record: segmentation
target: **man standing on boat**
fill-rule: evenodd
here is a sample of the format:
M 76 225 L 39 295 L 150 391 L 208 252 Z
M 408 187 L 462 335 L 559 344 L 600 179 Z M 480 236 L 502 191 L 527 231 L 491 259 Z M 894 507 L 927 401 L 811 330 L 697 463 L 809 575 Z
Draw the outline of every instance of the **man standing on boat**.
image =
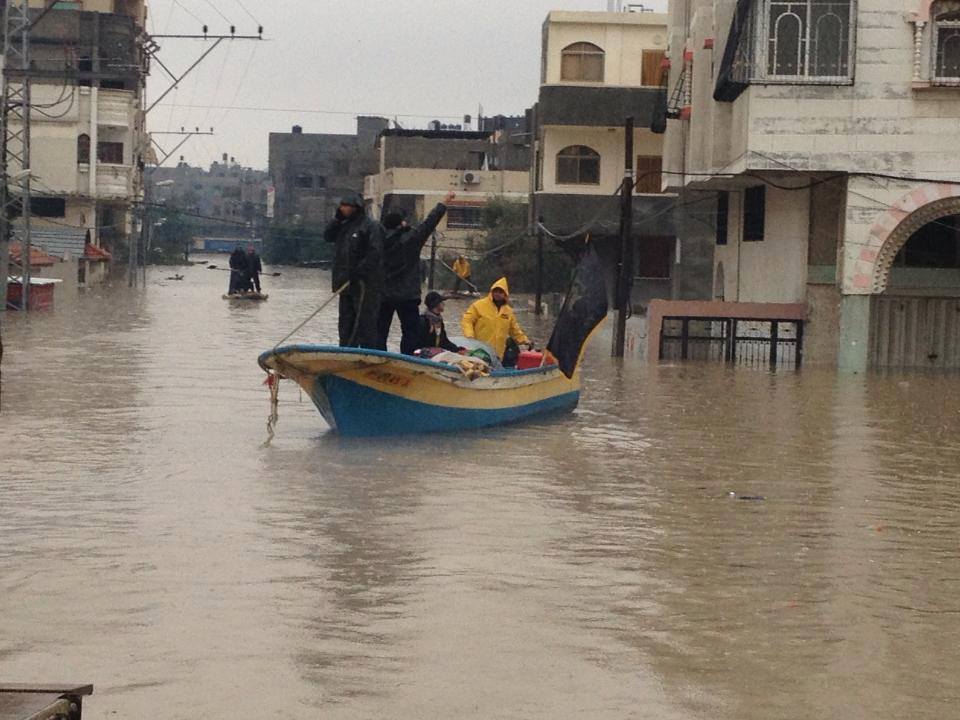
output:
M 324 235 L 326 241 L 335 243 L 335 255 L 332 267 L 333 290 L 337 291 L 344 285 L 349 284 L 340 294 L 339 307 L 339 343 L 341 347 L 378 348 L 377 324 L 383 287 L 382 236 L 379 224 L 367 217 L 362 196 L 356 193 L 349 193 L 342 198 L 334 218 L 327 226 Z
M 504 356 L 510 338 L 518 344 L 526 344 L 532 348 L 532 343 L 519 325 L 512 309 L 509 304 L 509 290 L 507 280 L 504 276 L 491 286 L 489 295 L 473 303 L 464 314 L 462 320 L 462 329 L 464 336 L 478 340 L 490 345 L 502 360 Z
M 428 215 L 422 223 L 414 227 L 407 225 L 403 210 L 388 210 L 383 216 L 383 254 L 385 283 L 384 294 L 380 309 L 378 327 L 379 349 L 386 350 L 388 336 L 394 313 L 399 317 L 402 334 L 400 348 L 402 354 L 412 354 L 418 348 L 420 291 L 421 287 L 419 260 L 422 249 L 446 213 L 446 205 L 456 197 L 452 190 Z
M 249 244 L 246 258 L 247 270 L 249 277 L 248 289 L 254 290 L 258 293 L 261 293 L 260 276 L 262 269 L 262 264 L 261 259 L 253 244 Z
M 247 257 L 238 243 L 229 258 L 230 276 L 228 294 L 233 295 L 245 291 L 248 275 Z

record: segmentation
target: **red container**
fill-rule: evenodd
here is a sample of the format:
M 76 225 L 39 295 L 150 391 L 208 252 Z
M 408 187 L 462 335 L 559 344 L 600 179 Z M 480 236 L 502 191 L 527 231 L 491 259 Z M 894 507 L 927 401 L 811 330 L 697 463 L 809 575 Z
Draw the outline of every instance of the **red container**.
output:
M 54 291 L 55 287 L 53 283 L 45 284 L 31 283 L 29 295 L 29 310 L 33 311 L 48 310 L 52 309 L 54 304 Z M 18 282 L 9 282 L 7 288 L 7 303 L 9 308 L 20 309 L 22 304 L 22 284 Z
M 543 355 L 541 352 L 527 351 L 521 351 L 519 357 L 517 365 L 517 369 L 522 370 L 541 367 L 543 361 Z

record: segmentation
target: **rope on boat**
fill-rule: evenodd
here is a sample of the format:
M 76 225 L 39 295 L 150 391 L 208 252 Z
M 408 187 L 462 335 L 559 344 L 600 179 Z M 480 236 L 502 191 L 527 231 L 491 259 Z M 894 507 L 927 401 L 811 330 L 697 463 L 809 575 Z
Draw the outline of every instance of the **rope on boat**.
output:
M 275 436 L 275 428 L 279 418 L 279 388 L 281 376 L 276 371 L 269 371 L 267 380 L 264 382 L 270 388 L 270 397 L 271 411 L 267 421 L 267 429 L 268 437 L 261 447 L 269 447 Z
M 287 340 L 294 335 L 312 320 L 336 298 L 346 290 L 351 283 L 348 281 L 339 288 L 325 301 L 305 320 L 292 331 L 274 345 L 273 350 L 274 351 Z

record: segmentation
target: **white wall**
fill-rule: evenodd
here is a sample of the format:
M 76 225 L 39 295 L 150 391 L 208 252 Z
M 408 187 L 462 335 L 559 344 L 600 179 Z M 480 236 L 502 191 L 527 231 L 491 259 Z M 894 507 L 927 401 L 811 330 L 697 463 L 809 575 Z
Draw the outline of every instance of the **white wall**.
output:
M 620 128 L 606 128 L 571 126 L 545 126 L 540 150 L 543 154 L 543 193 L 554 193 L 596 195 L 613 193 L 621 183 L 624 173 L 624 131 Z M 556 184 L 557 156 L 559 151 L 571 145 L 586 145 L 601 155 L 600 185 L 578 185 Z M 634 165 L 638 156 L 661 156 L 663 147 L 663 136 L 654 134 L 648 130 L 636 130 L 634 136 Z
M 724 296 L 727 301 L 789 303 L 805 302 L 807 273 L 809 197 L 809 190 L 781 190 L 768 186 L 766 194 L 765 240 L 746 242 L 742 241 L 743 192 L 730 192 L 728 235 L 728 245 L 715 247 L 714 277 L 717 263 L 723 263 L 725 284 Z

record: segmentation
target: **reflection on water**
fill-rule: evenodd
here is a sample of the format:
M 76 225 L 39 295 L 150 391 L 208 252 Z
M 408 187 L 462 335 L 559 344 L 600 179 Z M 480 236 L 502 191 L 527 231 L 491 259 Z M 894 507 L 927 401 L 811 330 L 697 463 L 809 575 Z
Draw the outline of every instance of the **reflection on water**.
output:
M 87 706 L 90 717 L 289 717 L 322 706 L 329 717 L 718 718 L 941 718 L 953 716 L 960 701 L 960 441 L 960 385 L 955 378 L 922 375 L 846 377 L 814 370 L 776 374 L 711 366 L 660 366 L 610 362 L 602 338 L 588 355 L 583 403 L 575 414 L 506 429 L 455 436 L 359 441 L 330 436 L 310 403 L 291 385 L 283 386 L 278 438 L 264 450 L 267 395 L 254 359 L 324 300 L 330 278 L 318 271 L 283 269 L 266 304 L 234 306 L 222 300 L 223 274 L 197 266 L 178 284 L 157 270 L 144 293 L 121 287 L 88 292 L 71 312 L 5 319 L 4 413 L 0 418 L 0 674 L 8 681 L 93 680 L 98 690 Z M 335 316 L 324 313 L 298 339 L 334 338 Z

